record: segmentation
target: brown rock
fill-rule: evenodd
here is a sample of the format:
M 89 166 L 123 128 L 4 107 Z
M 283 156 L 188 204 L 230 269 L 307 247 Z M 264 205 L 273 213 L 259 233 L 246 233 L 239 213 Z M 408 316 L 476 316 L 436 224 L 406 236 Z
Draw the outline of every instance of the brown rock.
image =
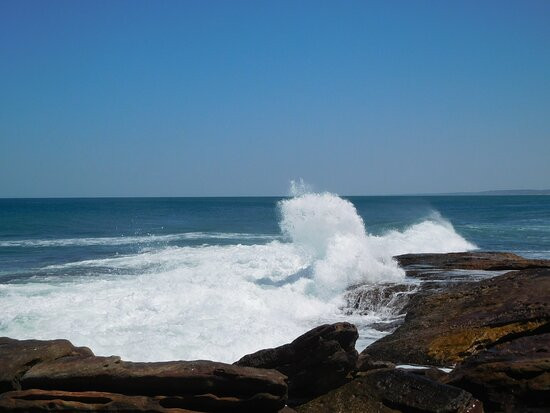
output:
M 442 293 L 420 294 L 413 297 L 407 307 L 405 322 L 393 333 L 375 342 L 364 351 L 378 360 L 385 360 L 400 364 L 414 364 L 444 366 L 456 363 L 503 339 L 535 333 L 550 323 L 550 302 L 547 295 L 550 290 L 550 269 L 533 269 L 516 272 L 512 272 L 480 282 L 461 285 Z
M 60 359 L 41 363 L 29 369 L 21 379 L 21 384 L 24 389 L 60 390 L 75 392 L 94 391 L 145 396 L 166 396 L 159 402 L 162 407 L 206 411 L 257 411 L 276 412 L 285 406 L 287 390 L 286 377 L 277 371 L 236 366 L 208 361 L 183 361 L 148 363 L 123 362 L 117 357 L 91 357 L 85 358 L 65 357 Z
M 417 268 L 450 269 L 484 270 L 487 271 L 512 270 L 520 270 L 536 268 L 550 268 L 550 260 L 542 260 L 528 259 L 512 253 L 494 252 L 462 252 L 458 253 L 440 253 L 418 254 L 406 254 L 394 257 L 401 266 L 411 269 Z
M 0 412 L 18 412 L 63 411 L 102 411 L 135 412 L 182 413 L 202 413 L 194 410 L 166 407 L 164 406 L 174 404 L 174 398 L 162 396 L 151 397 L 141 396 L 132 396 L 103 392 L 74 392 L 30 389 L 32 390 L 14 391 L 0 394 Z M 276 413 L 296 413 L 293 409 L 285 407 Z
M 0 395 L 0 412 L 18 412 L 62 411 L 107 411 L 130 412 L 175 412 L 176 410 L 168 409 L 161 406 L 158 399 L 141 396 L 127 396 L 119 394 L 100 392 L 73 392 L 46 390 L 34 390 L 14 391 Z M 181 413 L 193 413 L 189 410 L 182 410 L 178 409 L 177 411 Z
M 289 405 L 296 405 L 326 392 L 346 382 L 348 374 L 355 369 L 358 354 L 354 347 L 358 336 L 356 327 L 348 323 L 337 323 L 330 325 L 322 325 L 297 338 L 291 343 L 276 348 L 263 350 L 245 356 L 235 363 L 235 365 L 275 369 L 288 376 L 289 400 Z
M 21 388 L 19 382 L 20 377 L 35 364 L 68 356 L 76 356 L 85 357 L 93 355 L 90 349 L 83 347 L 76 347 L 66 340 L 52 340 L 48 341 L 34 340 L 17 340 L 5 337 L 0 337 L 0 393 L 12 390 L 17 390 Z
M 542 411 L 550 406 L 550 333 L 524 337 L 501 343 L 467 359 L 456 368 L 445 381 L 467 390 L 483 401 L 484 405 L 492 411 Z
M 297 408 L 298 413 L 330 413 L 413 412 L 444 412 L 467 413 L 482 412 L 482 404 L 468 393 L 461 389 L 436 382 L 422 376 L 396 369 L 382 369 L 365 373 L 348 383 Z
M 395 364 L 390 362 L 377 360 L 373 359 L 370 355 L 362 352 L 359 356 L 357 363 L 356 371 L 360 372 L 378 369 L 383 369 L 394 368 Z
M 449 375 L 449 373 L 443 371 L 437 368 L 433 367 L 421 369 L 410 369 L 404 368 L 402 369 L 413 374 L 421 375 L 431 380 L 444 383 L 446 379 Z
M 386 406 L 376 395 L 372 388 L 367 384 L 365 377 L 358 377 L 350 382 L 325 394 L 295 408 L 298 413 L 396 413 L 400 411 Z

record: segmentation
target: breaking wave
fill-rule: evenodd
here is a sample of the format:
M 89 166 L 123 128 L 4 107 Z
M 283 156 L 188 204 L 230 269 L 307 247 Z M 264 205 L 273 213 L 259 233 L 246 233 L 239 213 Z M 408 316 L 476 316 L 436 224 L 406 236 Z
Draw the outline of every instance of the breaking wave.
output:
M 231 362 L 252 351 L 285 343 L 320 323 L 347 320 L 360 324 L 370 317 L 375 320 L 384 315 L 373 313 L 354 319 L 344 309 L 346 287 L 362 283 L 393 283 L 403 281 L 404 273 L 392 256 L 412 252 L 445 252 L 469 250 L 476 247 L 456 233 L 450 223 L 436 215 L 402 231 L 394 230 L 378 236 L 370 235 L 352 203 L 333 194 L 305 192 L 279 202 L 281 237 L 257 236 L 260 243 L 245 245 L 166 246 L 146 249 L 137 254 L 82 261 L 57 266 L 57 272 L 44 282 L 0 284 L 0 334 L 20 338 L 67 338 L 77 345 L 87 345 L 100 355 L 117 354 L 131 360 L 212 359 Z M 52 242 L 92 245 L 96 242 L 127 242 L 129 237 L 119 241 L 115 238 L 58 240 Z M 88 269 L 92 274 L 101 267 L 110 270 L 97 277 L 68 276 L 75 267 Z M 175 236 L 194 236 L 207 238 L 202 232 Z

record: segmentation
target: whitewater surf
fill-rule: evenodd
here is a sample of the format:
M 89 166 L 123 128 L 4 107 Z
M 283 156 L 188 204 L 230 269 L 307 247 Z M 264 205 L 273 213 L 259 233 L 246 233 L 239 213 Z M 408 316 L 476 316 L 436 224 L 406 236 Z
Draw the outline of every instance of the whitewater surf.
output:
M 76 261 L 48 266 L 48 275 L 24 282 L 0 284 L 0 332 L 9 337 L 42 339 L 65 338 L 76 344 L 89 346 L 97 355 L 116 354 L 133 361 L 154 361 L 184 359 L 209 359 L 231 362 L 250 352 L 283 344 L 319 324 L 340 321 L 355 322 L 359 327 L 363 346 L 385 334 L 367 327 L 369 323 L 387 318 L 389 312 L 381 310 L 359 315 L 346 307 L 345 292 L 350 285 L 405 282 L 404 273 L 392 256 L 412 252 L 446 252 L 472 250 L 475 246 L 457 234 L 452 225 L 436 214 L 401 231 L 393 230 L 377 236 L 370 234 L 352 202 L 330 193 L 303 192 L 278 202 L 280 235 L 250 234 L 246 244 L 236 241 L 246 239 L 247 233 L 195 232 L 163 235 L 168 239 L 202 238 L 201 244 L 189 246 L 143 246 L 135 253 Z M 31 248 L 72 245 L 117 245 L 127 243 L 142 244 L 142 238 L 95 237 L 12 241 L 11 247 L 26 246 Z M 225 245 L 211 245 L 209 239 L 224 239 Z

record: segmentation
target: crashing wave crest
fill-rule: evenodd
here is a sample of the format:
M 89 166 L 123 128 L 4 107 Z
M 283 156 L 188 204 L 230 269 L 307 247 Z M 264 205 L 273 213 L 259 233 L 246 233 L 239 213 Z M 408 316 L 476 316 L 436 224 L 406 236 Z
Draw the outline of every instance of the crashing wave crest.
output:
M 391 256 L 408 252 L 443 252 L 467 250 L 474 247 L 455 232 L 451 224 L 439 217 L 433 217 L 402 231 L 392 231 L 378 236 L 370 235 L 352 203 L 333 194 L 304 192 L 280 202 L 282 241 L 267 239 L 253 245 L 212 245 L 150 248 L 137 254 L 77 262 L 48 269 L 55 274 L 39 282 L 0 284 L 0 334 L 18 338 L 69 338 L 74 344 L 90 346 L 97 355 L 119 354 L 125 358 L 138 361 L 205 358 L 231 362 L 249 352 L 282 344 L 318 324 L 343 320 L 357 322 L 342 310 L 346 287 L 356 283 L 399 282 L 405 276 Z

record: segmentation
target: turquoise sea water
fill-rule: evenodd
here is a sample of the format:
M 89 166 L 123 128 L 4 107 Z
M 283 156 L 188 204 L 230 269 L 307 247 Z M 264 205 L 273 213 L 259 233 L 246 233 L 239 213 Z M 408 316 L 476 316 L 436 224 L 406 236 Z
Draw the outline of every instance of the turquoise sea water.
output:
M 211 358 L 230 361 L 248 351 L 279 344 L 321 322 L 346 319 L 341 296 L 348 285 L 360 282 L 401 282 L 403 273 L 391 262 L 392 255 L 408 252 L 446 252 L 473 249 L 515 252 L 528 257 L 550 258 L 550 196 L 513 196 L 339 197 L 328 194 L 310 194 L 290 199 L 278 198 L 127 198 L 105 199 L 0 199 L 0 335 L 45 338 L 66 337 L 81 345 L 87 345 L 100 354 L 120 354 L 132 359 Z M 366 336 L 375 339 L 378 333 L 365 331 Z

